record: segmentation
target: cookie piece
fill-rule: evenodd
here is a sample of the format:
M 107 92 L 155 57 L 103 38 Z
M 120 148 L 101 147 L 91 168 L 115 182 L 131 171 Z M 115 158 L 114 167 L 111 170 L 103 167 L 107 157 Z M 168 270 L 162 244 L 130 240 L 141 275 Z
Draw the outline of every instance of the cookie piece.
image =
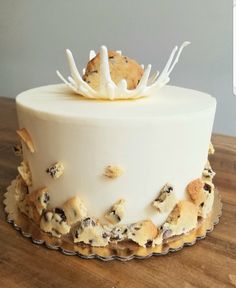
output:
M 64 167 L 62 163 L 60 162 L 56 162 L 58 163 L 55 163 L 48 168 L 47 168 L 46 172 L 54 179 L 57 179 L 62 176 L 62 175 L 64 171 Z
M 124 208 L 125 200 L 123 199 L 121 199 L 112 206 L 112 207 L 105 216 L 106 219 L 112 224 L 116 224 L 120 222 L 123 218 L 125 214 L 125 206 Z
M 203 190 L 204 182 L 200 179 L 196 179 L 194 180 L 188 184 L 186 189 L 192 201 L 198 206 L 204 201 L 204 197 Z
M 198 215 L 204 218 L 206 218 L 210 212 L 211 212 L 214 200 L 214 187 L 213 183 L 209 181 L 205 181 L 204 183 L 203 190 L 204 200 L 199 206 L 199 208 Z
M 134 60 L 120 54 L 114 51 L 108 51 L 108 58 L 111 78 L 115 84 L 118 84 L 121 80 L 125 79 L 127 83 L 127 89 L 135 89 L 139 82 L 144 72 L 142 67 Z M 100 52 L 95 57 L 88 62 L 85 72 L 83 76 L 83 80 L 87 82 L 94 90 L 98 90 L 100 83 Z
M 25 198 L 30 205 L 34 205 L 36 209 L 40 216 L 41 215 L 44 210 L 46 210 L 50 200 L 50 197 L 47 191 L 49 190 L 45 187 L 38 189 L 37 190 L 32 192 L 28 194 L 27 194 Z
M 215 173 L 211 167 L 210 163 L 208 162 L 210 161 L 208 161 L 203 171 L 202 176 L 203 180 L 209 181 L 213 181 L 212 180 L 214 177 L 216 173 Z
M 43 213 L 47 208 L 49 203 L 50 198 L 47 192 L 47 189 L 48 188 L 44 187 L 25 195 L 24 199 L 18 203 L 18 208 L 19 206 L 20 211 L 27 215 L 33 220 L 37 223 L 41 222 L 40 221 L 40 218 Z
M 82 219 L 78 226 L 76 228 L 74 232 L 74 242 L 77 243 L 81 242 L 86 244 L 90 244 L 92 246 L 99 247 L 103 247 L 107 245 L 108 245 L 110 237 L 109 233 L 106 232 L 106 229 L 103 228 L 103 226 L 96 222 L 94 219 L 88 217 L 83 219 Z
M 164 233 L 168 233 L 168 237 L 175 235 L 180 235 L 180 234 L 188 232 L 193 229 L 197 227 L 198 208 L 196 205 L 191 202 L 187 200 L 183 200 L 178 203 L 171 212 L 163 226 L 163 238 L 167 238 L 167 235 L 164 235 Z
M 120 225 L 118 226 L 114 226 L 110 231 L 110 241 L 116 243 L 120 241 L 124 240 L 128 237 L 127 236 L 128 229 L 126 225 Z
M 18 202 L 18 206 L 21 212 L 27 215 L 30 219 L 34 220 L 34 222 L 38 223 L 40 222 L 40 218 L 43 213 L 47 208 L 49 203 L 49 196 L 47 192 L 47 188 L 45 187 L 40 189 L 39 189 L 30 193 L 25 195 L 24 199 L 22 201 Z
M 141 246 L 146 247 L 150 247 L 154 245 L 153 242 L 153 240 L 157 237 L 158 233 L 159 233 L 157 228 L 151 220 L 143 220 L 145 221 L 140 221 L 134 224 L 130 225 L 129 229 L 128 227 L 127 235 L 128 239 L 129 239 L 135 242 Z
M 122 168 L 118 166 L 114 166 L 110 165 L 105 168 L 104 176 L 108 177 L 109 178 L 114 179 L 120 177 L 123 173 L 124 172 Z
M 35 148 L 31 137 L 28 131 L 24 128 L 23 128 L 19 130 L 16 130 L 16 132 L 22 141 L 23 141 L 30 152 L 33 153 L 35 152 Z
M 208 152 L 209 155 L 213 155 L 215 152 L 214 146 L 213 146 L 212 142 L 210 142 Z
M 15 188 L 15 198 L 17 202 L 23 201 L 26 195 L 29 193 L 28 188 L 24 181 L 20 175 L 18 175 L 16 179 Z
M 17 168 L 20 175 L 26 184 L 28 186 L 32 186 L 32 177 L 30 169 L 28 163 L 26 161 L 22 161 L 19 167 Z
M 22 145 L 20 144 L 15 144 L 15 146 L 14 144 L 12 148 L 14 153 L 17 157 L 22 157 L 23 153 L 22 150 Z
M 200 216 L 204 218 L 209 214 L 212 208 L 214 199 L 214 186 L 212 182 L 210 181 L 203 181 L 199 179 L 192 181 L 187 187 L 187 193 L 188 191 L 190 197 L 194 204 L 196 204 L 199 209 L 198 212 L 198 216 Z
M 41 229 L 45 232 L 51 233 L 54 236 L 60 238 L 61 236 L 69 233 L 71 227 L 67 224 L 66 219 L 66 217 L 63 210 L 59 208 L 56 208 L 52 211 L 46 211 L 41 218 L 40 225 Z
M 164 185 L 160 192 L 158 196 L 153 202 L 153 206 L 157 208 L 157 211 L 162 213 L 165 212 L 170 212 L 176 204 L 177 200 L 174 194 L 173 190 L 173 186 L 167 183 L 167 184 Z
M 83 203 L 79 198 L 80 197 L 75 196 L 67 201 L 63 204 L 62 208 L 66 216 L 68 224 L 71 225 L 84 218 L 87 216 L 87 210 Z

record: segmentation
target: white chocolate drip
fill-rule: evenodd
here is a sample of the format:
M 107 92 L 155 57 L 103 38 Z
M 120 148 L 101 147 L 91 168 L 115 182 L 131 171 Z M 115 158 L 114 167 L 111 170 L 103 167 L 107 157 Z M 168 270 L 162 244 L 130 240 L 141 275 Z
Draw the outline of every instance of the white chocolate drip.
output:
M 97 91 L 90 87 L 88 83 L 83 80 L 77 68 L 72 54 L 68 48 L 66 51 L 66 53 L 71 73 L 67 81 L 58 70 L 57 74 L 63 82 L 67 84 L 74 92 L 87 98 L 112 100 L 119 99 L 135 99 L 148 96 L 156 92 L 164 86 L 170 81 L 170 74 L 178 62 L 181 53 L 184 48 L 191 43 L 186 41 L 182 45 L 178 50 L 178 46 L 175 46 L 161 74 L 160 75 L 159 70 L 150 77 L 151 65 L 149 64 L 144 70 L 144 72 L 136 88 L 131 90 L 127 89 L 127 83 L 125 79 L 122 79 L 117 85 L 113 82 L 111 78 L 108 57 L 108 51 L 105 46 L 101 46 L 100 51 L 100 85 Z M 91 49 L 89 56 L 89 60 L 93 59 L 96 55 L 95 51 Z M 120 54 L 121 54 L 121 51 L 116 51 Z M 85 69 L 83 69 L 83 74 L 85 73 Z

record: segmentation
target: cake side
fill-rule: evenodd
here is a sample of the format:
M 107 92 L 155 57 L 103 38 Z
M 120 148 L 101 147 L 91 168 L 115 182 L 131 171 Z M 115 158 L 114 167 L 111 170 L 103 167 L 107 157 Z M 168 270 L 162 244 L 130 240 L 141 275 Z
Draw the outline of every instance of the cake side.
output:
M 160 228 L 168 220 L 173 209 L 182 201 L 192 201 L 185 189 L 189 183 L 195 179 L 202 178 L 202 174 L 207 161 L 208 149 L 214 117 L 216 103 L 212 97 L 206 94 L 191 90 L 168 86 L 161 91 L 158 98 L 153 97 L 143 105 L 142 100 L 120 102 L 123 110 L 118 109 L 117 103 L 92 102 L 87 100 L 75 98 L 66 94 L 63 86 L 57 85 L 41 88 L 31 90 L 17 97 L 17 109 L 20 128 L 27 130 L 35 149 L 33 154 L 23 142 L 23 158 L 30 172 L 32 185 L 28 187 L 30 195 L 40 187 L 47 187 L 47 192 L 50 199 L 44 209 L 48 211 L 41 220 L 41 228 L 49 232 L 53 229 L 57 231 L 54 235 L 67 234 L 71 227 L 67 225 L 54 227 L 57 220 L 62 223 L 62 219 L 73 219 L 69 210 L 77 210 L 74 223 L 87 218 L 91 219 L 87 228 L 82 223 L 79 229 L 82 238 L 78 237 L 77 242 L 82 241 L 87 237 L 93 238 L 94 245 L 107 245 L 109 236 L 103 242 L 99 240 L 105 228 L 107 236 L 110 232 L 121 235 L 127 225 L 132 229 L 121 237 L 128 233 L 130 239 L 137 237 L 137 241 L 141 246 L 146 239 L 139 239 L 142 235 L 133 237 L 131 231 L 138 225 L 159 242 L 164 233 Z M 170 197 L 163 201 L 163 190 L 167 183 L 172 189 Z M 198 212 L 193 212 L 193 223 L 188 226 L 190 230 L 196 225 Z M 74 106 L 74 110 L 67 116 L 67 110 Z M 185 211 L 181 204 L 176 209 Z M 175 230 L 167 225 L 164 230 Z M 181 227 L 174 231 L 180 234 Z M 168 106 L 171 114 L 166 113 Z M 123 198 L 122 205 L 117 204 Z M 184 95 L 181 99 L 181 91 Z

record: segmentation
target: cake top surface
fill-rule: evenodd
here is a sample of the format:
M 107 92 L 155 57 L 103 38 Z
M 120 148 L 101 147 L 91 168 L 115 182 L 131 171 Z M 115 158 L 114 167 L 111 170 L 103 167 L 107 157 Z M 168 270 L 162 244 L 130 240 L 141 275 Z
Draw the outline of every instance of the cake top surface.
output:
M 73 94 L 69 88 L 63 84 L 56 84 L 54 85 L 44 86 L 25 91 L 18 95 L 16 99 L 17 104 L 27 109 L 33 110 L 41 114 L 42 117 L 46 115 L 78 118 L 82 117 L 93 118 L 136 118 L 170 117 L 190 115 L 215 107 L 216 101 L 213 97 L 208 94 L 199 91 L 172 86 L 166 86 L 158 92 L 158 97 L 154 94 L 149 97 L 132 100 L 106 101 L 102 100 L 92 100 Z

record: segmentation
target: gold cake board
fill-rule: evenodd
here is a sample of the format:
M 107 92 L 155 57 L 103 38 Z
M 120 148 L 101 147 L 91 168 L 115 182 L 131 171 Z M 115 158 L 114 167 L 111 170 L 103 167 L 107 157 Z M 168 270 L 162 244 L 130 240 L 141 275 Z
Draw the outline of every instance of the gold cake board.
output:
M 113 260 L 115 259 L 123 261 L 134 259 L 134 258 L 143 259 L 156 255 L 164 255 L 170 252 L 174 252 L 179 250 L 186 246 L 190 246 L 196 243 L 197 240 L 205 239 L 207 233 L 211 232 L 216 224 L 218 223 L 221 215 L 222 207 L 220 196 L 217 190 L 214 191 L 215 194 L 212 212 L 210 214 L 207 218 L 200 221 L 197 228 L 188 233 L 166 239 L 163 244 L 153 247 L 147 248 L 141 247 L 130 241 L 123 241 L 116 244 L 110 244 L 106 247 L 94 247 L 84 244 L 77 244 L 73 243 L 73 238 L 67 235 L 57 238 L 41 231 L 40 227 L 32 221 L 25 215 L 18 210 L 16 200 L 14 195 L 16 190 L 14 188 L 17 180 L 13 180 L 4 195 L 5 212 L 7 213 L 7 221 L 12 224 L 15 229 L 20 231 L 23 236 L 27 238 L 30 238 L 33 243 L 42 245 L 43 243 L 48 249 L 58 250 L 66 255 L 76 255 L 80 257 L 88 259 L 95 258 L 105 261 Z

